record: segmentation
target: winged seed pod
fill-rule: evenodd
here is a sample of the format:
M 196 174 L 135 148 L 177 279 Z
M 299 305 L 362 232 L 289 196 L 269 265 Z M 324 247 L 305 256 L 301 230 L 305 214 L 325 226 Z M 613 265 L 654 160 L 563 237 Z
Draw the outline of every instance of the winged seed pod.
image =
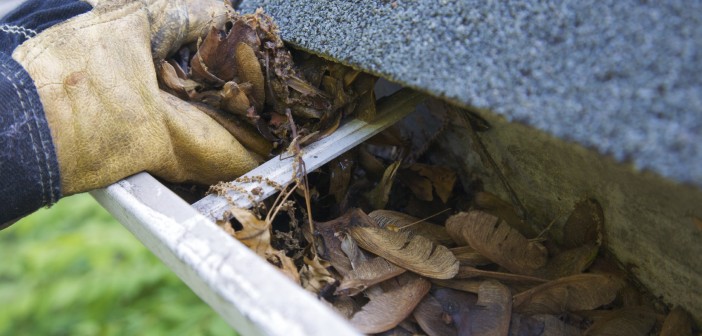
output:
M 386 259 L 391 262 L 401 267 L 426 277 L 440 279 L 450 279 L 458 273 L 459 263 L 455 257 L 445 246 L 434 244 L 431 240 L 419 235 L 411 236 L 407 233 L 390 231 L 385 229 L 372 227 L 352 227 L 348 231 L 360 247 Z

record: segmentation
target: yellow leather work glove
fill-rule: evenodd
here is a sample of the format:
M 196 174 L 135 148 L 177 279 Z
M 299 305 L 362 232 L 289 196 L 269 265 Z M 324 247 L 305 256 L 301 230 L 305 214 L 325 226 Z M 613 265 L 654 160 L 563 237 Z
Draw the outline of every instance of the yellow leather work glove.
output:
M 185 43 L 196 40 L 199 35 L 205 33 L 214 19 L 221 24 L 227 16 L 222 0 L 191 0 L 169 1 L 163 0 L 119 1 L 90 1 L 95 6 L 93 10 L 50 28 L 25 42 L 14 51 L 13 58 L 24 67 L 33 79 L 43 105 L 57 154 L 61 176 L 62 194 L 68 195 L 106 186 L 120 179 L 141 171 L 146 171 L 173 182 L 189 181 L 210 184 L 223 180 L 230 180 L 257 166 L 256 160 L 229 133 L 212 119 L 184 101 L 159 90 L 156 77 L 154 62 Z

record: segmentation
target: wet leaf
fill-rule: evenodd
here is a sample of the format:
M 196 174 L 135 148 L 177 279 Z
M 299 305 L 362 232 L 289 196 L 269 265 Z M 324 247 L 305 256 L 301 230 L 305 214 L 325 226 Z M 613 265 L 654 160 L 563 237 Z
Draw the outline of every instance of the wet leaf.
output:
M 435 166 L 418 163 L 414 163 L 408 168 L 411 170 L 428 179 L 431 183 L 440 199 L 445 203 L 448 201 L 456 181 L 456 175 L 454 171 L 448 168 L 440 166 Z
M 381 257 L 374 257 L 355 266 L 353 270 L 348 273 L 338 287 L 337 292 L 352 296 L 357 294 L 369 287 L 404 273 L 405 269 L 393 264 Z
M 584 336 L 646 336 L 655 323 L 655 314 L 648 309 L 640 307 L 630 307 L 621 309 L 614 311 L 608 311 L 603 318 L 598 319 L 592 326 L 585 331 Z
M 591 310 L 613 301 L 618 291 L 623 285 L 623 280 L 607 274 L 581 274 L 550 281 L 514 296 L 514 308 L 515 312 L 531 315 L 536 314 L 559 314 L 565 312 L 585 310 Z
M 400 166 L 400 161 L 396 161 L 391 164 L 386 168 L 380 181 L 373 190 L 370 191 L 367 196 L 369 201 L 371 205 L 374 209 L 383 209 L 387 203 L 389 198 L 390 193 L 397 171 Z
M 682 308 L 678 306 L 672 309 L 666 318 L 662 326 L 659 336 L 692 336 L 692 323 L 690 315 Z
M 369 295 L 370 301 L 358 312 L 350 319 L 350 324 L 363 333 L 378 333 L 391 329 L 397 325 L 408 316 L 409 316 L 417 305 L 428 292 L 431 286 L 429 281 L 410 274 L 404 274 L 400 282 L 395 284 L 391 290 L 386 291 L 376 294 Z
M 547 252 L 544 246 L 537 242 L 528 240 L 517 231 L 495 216 L 479 211 L 457 213 L 448 219 L 446 225 L 447 231 L 456 242 L 460 245 L 468 244 L 481 254 L 498 264 L 515 273 L 528 274 L 545 265 L 547 258 Z
M 604 221 L 604 215 L 601 207 L 597 201 L 591 199 L 587 199 L 576 204 L 574 209 L 564 225 L 563 232 L 562 246 L 566 248 L 575 248 L 590 243 L 594 243 L 601 244 Z
M 432 278 L 445 279 L 453 278 L 458 271 L 459 264 L 455 257 L 445 246 L 435 244 L 430 240 L 421 236 L 414 236 L 401 232 L 395 232 L 384 229 L 372 227 L 352 227 L 348 231 L 360 247 L 386 259 L 391 262 L 401 267 L 424 276 Z
M 431 294 L 425 296 L 415 309 L 413 312 L 413 316 L 424 332 L 425 332 L 430 336 L 450 336 L 457 335 L 456 329 L 451 325 L 445 322 L 442 318 L 444 311 L 440 302 L 434 298 Z
M 374 210 L 367 215 L 376 222 L 381 227 L 392 231 L 407 232 L 413 235 L 420 235 L 442 245 L 452 245 L 453 241 L 444 227 L 400 212 L 389 210 Z

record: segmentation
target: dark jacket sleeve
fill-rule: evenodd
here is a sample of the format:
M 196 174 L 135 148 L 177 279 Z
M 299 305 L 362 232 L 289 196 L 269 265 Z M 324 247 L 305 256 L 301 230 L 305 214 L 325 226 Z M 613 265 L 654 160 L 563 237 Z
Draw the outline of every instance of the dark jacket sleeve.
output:
M 76 0 L 28 0 L 0 20 L 0 229 L 6 227 L 17 219 L 30 213 L 42 206 L 54 204 L 61 196 L 59 169 L 53 143 L 42 105 L 33 82 L 23 67 L 12 59 L 11 54 L 18 45 L 53 25 L 90 10 L 89 4 Z

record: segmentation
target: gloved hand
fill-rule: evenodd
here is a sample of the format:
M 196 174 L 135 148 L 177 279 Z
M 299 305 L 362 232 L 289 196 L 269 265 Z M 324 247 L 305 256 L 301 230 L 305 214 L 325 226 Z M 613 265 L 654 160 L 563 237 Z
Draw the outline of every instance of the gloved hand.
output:
M 223 128 L 212 119 L 184 101 L 159 90 L 153 61 L 161 59 L 184 43 L 196 40 L 214 22 L 221 24 L 227 18 L 222 0 L 188 0 L 92 1 L 94 10 L 48 29 L 14 49 L 13 58 L 25 68 L 34 81 L 46 114 L 57 154 L 61 176 L 62 194 L 68 195 L 106 186 L 120 179 L 141 171 L 146 171 L 173 182 L 190 181 L 209 184 L 239 176 L 257 165 L 253 157 Z

